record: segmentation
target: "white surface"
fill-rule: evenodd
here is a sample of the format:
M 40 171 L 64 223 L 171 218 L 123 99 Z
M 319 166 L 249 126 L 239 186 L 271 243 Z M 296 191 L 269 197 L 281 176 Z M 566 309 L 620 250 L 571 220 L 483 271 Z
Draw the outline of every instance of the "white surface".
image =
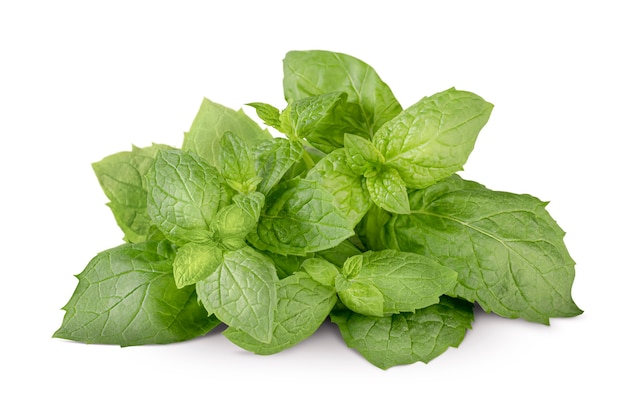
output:
M 0 160 L 2 269 L 0 346 L 3 370 L 0 397 L 126 398 L 131 397 L 204 397 L 266 394 L 276 397 L 384 397 L 563 397 L 567 396 L 624 397 L 622 362 L 626 354 L 622 343 L 624 322 L 623 287 L 626 279 L 624 255 L 623 143 L 625 106 L 624 20 L 619 2 L 453 2 L 349 1 L 281 2 L 268 0 L 215 2 L 100 2 L 0 2 L 0 130 L 3 142 Z M 304 344 L 267 358 L 243 352 L 218 334 L 176 345 L 127 348 L 80 345 L 50 338 L 63 319 L 61 309 L 75 288 L 75 277 L 98 251 L 121 244 L 121 237 L 89 164 L 109 154 L 156 142 L 179 145 L 204 96 L 234 109 L 256 100 L 282 107 L 282 57 L 291 49 L 323 49 L 344 52 L 363 59 L 376 69 L 406 108 L 424 96 L 452 87 L 475 92 L 496 106 L 462 175 L 494 189 L 531 194 L 552 202 L 547 209 L 567 232 L 566 243 L 578 265 L 573 297 L 585 313 L 578 318 L 553 320 L 550 327 L 478 313 L 474 327 L 458 349 L 452 349 L 433 361 L 380 371 L 344 345 L 334 326 L 326 325 Z

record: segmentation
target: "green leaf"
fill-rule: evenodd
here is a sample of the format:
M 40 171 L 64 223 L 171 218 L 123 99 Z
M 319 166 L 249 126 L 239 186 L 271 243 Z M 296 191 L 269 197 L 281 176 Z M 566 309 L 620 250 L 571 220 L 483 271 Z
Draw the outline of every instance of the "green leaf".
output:
M 231 132 L 225 132 L 220 141 L 220 146 L 218 155 L 219 161 L 219 169 L 223 177 L 229 185 L 238 192 L 246 194 L 255 191 L 257 185 L 261 179 L 256 175 L 254 161 L 250 147 L 240 138 Z
M 231 327 L 224 331 L 224 335 L 235 344 L 249 351 L 264 355 L 274 354 L 295 345 L 309 337 L 314 333 L 328 316 L 336 302 L 336 295 L 333 289 L 320 284 L 304 273 L 300 272 L 279 281 L 277 290 L 278 300 L 275 316 L 275 326 L 270 343 L 261 342 L 242 331 Z
M 208 237 L 209 227 L 220 205 L 222 193 L 218 171 L 196 155 L 178 150 L 159 151 L 153 166 L 146 175 L 146 181 L 148 194 L 147 211 L 153 222 L 165 235 L 169 239 L 177 243 L 205 241 Z
M 447 292 L 455 285 L 457 273 L 441 264 L 433 259 L 412 253 L 390 250 L 376 251 L 371 251 L 349 258 L 344 265 L 343 272 L 348 284 L 343 284 L 343 288 L 337 287 L 338 292 L 343 303 L 354 312 L 375 316 L 381 316 L 395 313 L 408 312 L 437 303 L 440 296 Z M 372 313 L 372 302 L 368 302 L 366 308 L 357 307 L 361 303 L 365 303 L 366 298 L 371 297 L 372 301 L 384 300 L 379 313 Z M 342 297 L 343 290 L 347 291 Z
M 67 305 L 63 308 L 66 312 L 62 325 L 55 333 L 54 337 L 95 344 L 114 344 L 122 346 L 149 344 L 163 344 L 191 339 L 205 334 L 220 323 L 216 318 L 207 316 L 207 312 L 198 303 L 193 287 L 177 288 L 172 273 L 172 260 L 164 257 L 164 250 L 159 242 L 145 242 L 134 244 L 126 244 L 104 251 L 91 260 L 83 272 L 78 275 L 78 285 Z
M 281 179 L 287 172 L 302 156 L 304 150 L 302 145 L 298 142 L 280 138 L 275 138 L 272 140 L 266 140 L 257 145 L 254 150 L 255 154 L 255 160 L 256 169 L 262 179 L 257 188 L 258 191 L 266 195 Z
M 576 316 L 582 312 L 571 299 L 571 290 L 574 278 L 574 263 L 563 242 L 564 232 L 546 211 L 546 203 L 531 196 L 492 191 L 476 183 L 465 181 L 455 176 L 426 189 L 413 192 L 410 196 L 411 215 L 394 215 L 384 227 L 389 247 L 420 253 L 438 259 L 444 264 L 458 272 L 458 283 L 450 293 L 472 301 L 477 301 L 482 308 L 508 318 L 522 318 L 532 321 L 548 324 L 550 317 Z
M 356 255 L 362 254 L 361 251 L 355 244 L 348 240 L 344 240 L 336 246 L 327 250 L 319 251 L 315 254 L 338 267 L 342 267 L 347 259 Z
M 214 241 L 209 241 L 201 244 L 195 243 L 188 243 L 179 248 L 173 263 L 173 272 L 176 285 L 179 288 L 196 283 L 208 277 L 223 262 L 223 251 Z
M 283 279 L 301 270 L 301 265 L 303 261 L 308 258 L 292 255 L 282 255 L 269 251 L 261 251 L 272 260 L 276 268 L 276 272 L 279 279 Z
M 348 55 L 334 52 L 313 50 L 314 51 L 292 51 L 287 53 L 283 63 L 284 77 L 283 82 L 285 99 L 290 103 L 308 97 L 335 92 L 345 92 L 349 103 L 355 104 L 353 115 L 360 122 L 354 124 L 354 130 L 367 132 L 367 136 L 371 137 L 384 123 L 393 118 L 401 111 L 401 106 L 387 85 L 380 78 L 373 68 L 362 61 Z
M 354 173 L 368 177 L 377 174 L 385 160 L 370 140 L 351 134 L 346 134 L 344 141 L 346 156 L 346 163 Z
M 196 153 L 206 160 L 212 166 L 219 166 L 220 141 L 225 132 L 229 131 L 235 134 L 246 143 L 251 146 L 255 145 L 263 140 L 271 139 L 271 134 L 266 130 L 260 128 L 259 125 L 250 118 L 241 110 L 235 111 L 222 105 L 212 102 L 208 99 L 204 99 L 189 131 L 185 134 L 182 149 Z
M 274 328 L 274 314 L 276 307 L 276 284 L 278 280 L 273 262 L 267 256 L 247 246 L 237 250 L 225 252 L 223 261 L 208 278 L 197 283 L 196 288 L 200 300 L 209 313 L 213 313 L 219 319 L 231 327 L 241 330 L 257 340 L 266 343 L 271 341 Z
M 326 286 L 334 287 L 336 278 L 339 273 L 339 271 L 336 266 L 322 258 L 308 258 L 302 262 L 301 267 L 309 276 L 319 283 Z
M 366 179 L 366 185 L 371 198 L 374 203 L 380 207 L 392 213 L 399 214 L 406 214 L 410 213 L 410 209 L 406 187 L 397 170 L 393 168 L 385 167 L 381 171 Z
M 120 152 L 107 157 L 91 165 L 105 194 L 110 201 L 108 205 L 112 211 L 118 225 L 124 233 L 124 240 L 128 242 L 141 242 L 146 240 L 151 225 L 151 221 L 146 209 L 147 193 L 146 187 L 143 177 L 153 164 L 157 152 L 161 149 L 170 149 L 171 147 L 164 145 L 154 144 L 150 147 L 140 148 L 133 146 L 132 151 Z
M 318 162 L 308 173 L 306 179 L 315 181 L 326 191 L 332 195 L 333 199 L 333 203 L 337 208 L 347 219 L 350 226 L 354 227 L 362 218 L 366 214 L 372 203 L 369 193 L 366 187 L 365 178 L 357 174 L 347 165 L 346 154 L 345 149 L 338 149 L 329 154 Z
M 268 250 L 281 254 L 303 255 L 333 247 L 354 234 L 347 220 L 333 204 L 333 197 L 321 188 L 316 182 L 300 179 L 295 179 L 280 184 L 266 199 L 266 206 L 259 220 L 256 231 L 252 232 L 248 237 L 254 246 L 262 250 Z
M 234 203 L 219 210 L 211 227 L 213 233 L 212 238 L 226 247 L 230 249 L 237 249 L 245 245 L 245 238 L 256 225 L 260 216 L 261 210 L 264 204 L 265 197 L 260 193 L 254 192 L 247 195 L 238 194 L 233 197 Z
M 384 303 L 385 299 L 383 293 L 373 285 L 356 281 L 352 282 L 347 281 L 343 275 L 337 275 L 336 286 L 337 292 L 342 303 L 348 308 L 362 315 L 382 317 L 385 313 Z
M 373 138 L 374 144 L 385 158 L 386 164 L 397 169 L 407 186 L 413 188 L 425 188 L 445 178 L 462 169 L 472 150 L 479 132 L 488 121 L 493 105 L 472 93 L 452 88 L 423 99 L 405 110 L 379 130 Z
M 270 126 L 282 132 L 280 117 L 280 110 L 273 106 L 269 104 L 258 102 L 248 103 L 247 105 L 255 108 L 257 114 L 260 119 L 268 126 Z
M 441 297 L 441 303 L 417 310 L 413 313 L 403 313 L 382 317 L 365 316 L 345 310 L 339 310 L 331 312 L 331 319 L 333 323 L 337 324 L 344 339 L 348 346 L 355 349 L 374 365 L 382 369 L 404 364 L 411 364 L 419 361 L 426 363 L 440 355 L 450 347 L 458 347 L 463 339 L 473 320 L 473 311 L 472 304 L 460 299 Z

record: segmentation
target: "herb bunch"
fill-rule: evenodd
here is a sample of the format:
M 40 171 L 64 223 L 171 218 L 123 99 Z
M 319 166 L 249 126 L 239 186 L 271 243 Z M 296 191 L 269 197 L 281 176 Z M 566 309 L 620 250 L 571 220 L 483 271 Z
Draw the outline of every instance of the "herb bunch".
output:
M 474 304 L 503 317 L 548 324 L 550 318 L 575 316 L 581 313 L 571 296 L 575 265 L 563 242 L 564 233 L 546 210 L 546 204 L 533 196 L 494 191 L 457 175 L 469 157 L 479 132 L 487 122 L 493 106 L 473 93 L 452 88 L 425 98 L 403 110 L 388 86 L 368 64 L 345 54 L 323 51 L 291 51 L 284 58 L 284 109 L 264 103 L 251 103 L 259 118 L 280 135 L 258 125 L 245 114 L 205 99 L 180 148 L 156 144 L 111 155 L 92 165 L 126 243 L 97 254 L 78 276 L 78 286 L 66 306 L 64 319 L 54 337 L 84 342 L 125 346 L 178 342 L 202 336 L 223 322 L 227 327 L 222 334 L 239 347 L 260 354 L 275 354 L 310 337 L 329 316 L 347 343 L 378 368 L 432 360 L 450 347 L 457 347 L 472 324 Z

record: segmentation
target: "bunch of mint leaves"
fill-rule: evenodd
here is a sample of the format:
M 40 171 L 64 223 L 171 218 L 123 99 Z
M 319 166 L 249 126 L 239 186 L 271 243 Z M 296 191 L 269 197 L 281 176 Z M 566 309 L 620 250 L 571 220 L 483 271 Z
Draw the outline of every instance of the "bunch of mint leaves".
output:
M 571 297 L 575 266 L 563 241 L 564 232 L 546 211 L 546 203 L 532 196 L 495 191 L 458 176 L 494 106 L 473 93 L 452 88 L 424 98 L 404 110 L 373 68 L 350 55 L 325 51 L 291 51 L 283 58 L 285 107 L 281 110 L 267 103 L 248 103 L 268 127 L 263 128 L 245 114 L 205 99 L 180 148 L 157 144 L 111 155 L 92 165 L 126 243 L 97 254 L 78 276 L 78 286 L 66 306 L 64 319 L 54 337 L 90 343 L 126 346 L 178 342 L 202 336 L 220 324 L 228 326 L 222 333 L 233 343 L 256 354 L 275 354 L 310 337 L 329 316 L 348 345 L 378 368 L 429 361 L 461 342 L 473 321 L 474 304 L 503 317 L 548 324 L 551 317 L 570 317 L 582 313 Z

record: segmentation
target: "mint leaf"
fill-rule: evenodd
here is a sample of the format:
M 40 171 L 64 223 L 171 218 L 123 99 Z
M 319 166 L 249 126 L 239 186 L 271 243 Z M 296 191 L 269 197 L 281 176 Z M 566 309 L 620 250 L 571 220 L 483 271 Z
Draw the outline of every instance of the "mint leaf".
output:
M 201 244 L 195 243 L 188 243 L 179 248 L 173 263 L 173 272 L 176 285 L 179 288 L 196 283 L 206 278 L 215 271 L 215 270 L 223 261 L 223 251 L 214 241 L 209 241 Z
M 146 182 L 148 194 L 147 211 L 153 222 L 165 235 L 169 239 L 177 243 L 193 242 L 200 242 L 207 239 L 210 224 L 217 212 L 221 199 L 221 192 L 219 172 L 195 154 L 174 150 L 160 151 L 157 155 L 153 166 L 146 175 Z
M 473 318 L 472 304 L 460 299 L 441 297 L 441 303 L 417 310 L 413 313 L 403 313 L 382 317 L 365 316 L 346 310 L 339 310 L 331 312 L 331 319 L 333 323 L 337 324 L 347 345 L 361 353 L 369 362 L 382 369 L 387 369 L 393 366 L 418 362 L 427 363 L 444 352 L 450 347 L 458 347 L 465 335 L 467 329 L 470 329 Z
M 219 162 L 219 169 L 223 178 L 236 191 L 246 194 L 255 191 L 257 185 L 261 179 L 256 175 L 254 161 L 251 150 L 244 140 L 240 138 L 231 132 L 225 132 L 220 141 L 220 149 L 218 154 Z
M 355 135 L 350 134 L 346 134 L 344 141 L 346 156 L 346 163 L 354 173 L 368 177 L 377 173 L 384 162 L 384 159 L 380 153 L 376 148 L 371 141 Z
M 370 197 L 375 204 L 384 209 L 392 213 L 401 214 L 406 214 L 410 213 L 410 209 L 407 191 L 404 182 L 396 169 L 385 167 L 376 174 L 366 179 L 366 184 Z
M 212 166 L 219 166 L 219 161 L 220 141 L 225 132 L 231 132 L 236 135 L 249 145 L 252 146 L 257 144 L 263 140 L 271 139 L 271 134 L 266 130 L 261 129 L 258 125 L 241 110 L 236 111 L 222 105 L 212 102 L 208 99 L 204 99 L 189 131 L 185 134 L 182 149 L 186 151 L 191 151 L 200 156 Z
M 252 337 L 241 330 L 230 327 L 223 333 L 229 340 L 246 350 L 265 355 L 276 353 L 293 346 L 311 336 L 319 327 L 328 316 L 336 301 L 336 295 L 334 289 L 322 285 L 304 273 L 299 272 L 280 281 L 277 285 L 277 294 L 278 300 L 275 315 L 275 327 L 271 339 L 267 344 Z
M 210 314 L 214 314 L 221 321 L 234 328 L 241 330 L 257 340 L 266 343 L 271 341 L 274 328 L 274 315 L 276 304 L 276 284 L 278 280 L 274 265 L 270 259 L 261 253 L 249 247 L 244 247 L 235 251 L 229 251 L 224 253 L 223 261 L 209 277 L 197 283 L 196 288 L 200 300 Z
M 258 191 L 266 195 L 281 179 L 287 172 L 301 157 L 304 150 L 302 146 L 299 142 L 278 138 L 271 140 L 266 140 L 257 145 L 254 150 L 255 154 L 255 165 L 259 175 L 262 179 L 257 188 Z
M 333 199 L 331 195 L 320 188 L 318 184 L 312 181 L 300 179 L 295 179 L 281 184 L 266 198 L 266 206 L 261 215 L 256 231 L 251 232 L 248 238 L 254 246 L 262 250 L 268 250 L 285 255 L 305 255 L 309 253 L 331 248 L 354 234 L 347 220 L 333 204 Z
M 354 124 L 354 129 L 365 132 L 370 137 L 386 122 L 394 117 L 401 111 L 401 107 L 390 89 L 380 78 L 373 68 L 357 58 L 342 53 L 314 50 L 312 51 L 294 51 L 288 52 L 283 61 L 284 78 L 283 82 L 285 99 L 290 103 L 304 98 L 332 92 L 344 92 L 348 95 L 347 101 L 356 105 L 352 110 L 353 119 L 360 122 Z
M 372 202 L 363 177 L 357 174 L 348 166 L 347 161 L 346 153 L 344 149 L 339 149 L 332 152 L 320 160 L 307 174 L 306 179 L 317 182 L 321 188 L 332 195 L 334 206 L 346 217 L 349 226 L 353 227 L 361 220 L 368 210 Z
M 280 117 L 280 110 L 273 106 L 269 104 L 258 102 L 248 103 L 247 105 L 255 108 L 257 114 L 259 118 L 261 118 L 266 125 L 273 127 L 282 132 Z
M 339 274 L 339 270 L 336 266 L 324 259 L 318 258 L 308 258 L 302 262 L 301 267 L 308 275 L 320 284 L 334 288 L 336 278 Z
M 143 177 L 153 164 L 157 152 L 161 149 L 170 149 L 171 147 L 164 145 L 154 144 L 150 147 L 140 148 L 133 146 L 132 151 L 120 152 L 109 156 L 91 165 L 105 194 L 110 201 L 107 205 L 112 211 L 118 225 L 124 233 L 124 240 L 128 242 L 140 242 L 146 240 L 151 225 L 151 221 L 146 209 L 147 193 L 145 182 Z
M 337 281 L 342 285 L 336 287 L 342 302 L 353 311 L 365 315 L 382 316 L 394 313 L 408 312 L 437 303 L 440 296 L 449 291 L 456 283 L 457 273 L 433 259 L 412 253 L 389 250 L 385 250 L 376 252 L 372 251 L 347 259 L 342 270 L 344 278 Z
M 409 188 L 424 188 L 461 170 L 473 149 L 478 134 L 489 118 L 493 105 L 472 93 L 452 88 L 421 100 L 401 113 L 382 127 L 373 138 L 374 144 L 384 157 L 386 165 L 394 167 Z
M 164 256 L 163 244 L 156 242 L 126 244 L 105 251 L 97 255 L 78 276 L 79 283 L 67 305 L 63 308 L 66 312 L 62 325 L 55 333 L 54 337 L 90 343 L 126 346 L 148 344 L 161 344 L 191 339 L 205 334 L 220 323 L 217 319 L 207 316 L 207 312 L 198 303 L 193 287 L 177 289 L 172 273 L 172 260 Z
M 411 215 L 394 215 L 384 228 L 388 237 L 387 244 L 400 250 L 416 252 L 438 259 L 444 264 L 458 272 L 458 283 L 450 293 L 478 303 L 487 311 L 491 311 L 508 318 L 523 318 L 531 321 L 549 324 L 549 317 L 563 317 L 579 315 L 581 311 L 571 299 L 571 289 L 574 278 L 574 263 L 563 242 L 564 233 L 545 209 L 547 203 L 543 202 L 532 196 L 493 191 L 475 183 L 465 181 L 455 176 L 426 189 L 413 192 L 410 196 Z

